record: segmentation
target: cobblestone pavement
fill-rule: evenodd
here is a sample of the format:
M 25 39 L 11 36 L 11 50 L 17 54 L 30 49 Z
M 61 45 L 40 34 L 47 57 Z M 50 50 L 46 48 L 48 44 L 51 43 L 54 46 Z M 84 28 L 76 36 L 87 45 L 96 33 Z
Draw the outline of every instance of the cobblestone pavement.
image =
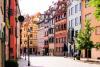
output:
M 30 58 L 31 66 L 29 67 L 100 67 L 100 64 L 91 64 L 78 61 L 68 58 L 60 57 L 56 57 L 50 56 L 52 57 L 48 56 L 31 56 Z M 25 57 L 21 57 L 23 58 L 18 61 L 19 65 L 19 67 L 28 67 L 27 64 L 28 66 L 27 61 L 26 59 L 25 61 Z M 27 58 L 27 57 L 26 56 L 26 58 Z

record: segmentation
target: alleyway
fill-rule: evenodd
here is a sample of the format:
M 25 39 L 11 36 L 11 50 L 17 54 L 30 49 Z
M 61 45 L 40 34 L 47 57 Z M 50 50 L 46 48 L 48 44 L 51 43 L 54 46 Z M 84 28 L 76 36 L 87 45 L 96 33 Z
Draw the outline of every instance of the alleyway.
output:
M 100 65 L 98 64 L 92 64 L 80 62 L 69 58 L 60 57 L 56 57 L 44 56 L 32 56 L 30 57 L 31 61 L 30 59 L 31 65 L 30 67 L 100 67 Z M 23 58 L 19 60 L 19 67 L 28 67 L 27 64 L 27 60 L 26 62 L 24 57 L 21 57 Z

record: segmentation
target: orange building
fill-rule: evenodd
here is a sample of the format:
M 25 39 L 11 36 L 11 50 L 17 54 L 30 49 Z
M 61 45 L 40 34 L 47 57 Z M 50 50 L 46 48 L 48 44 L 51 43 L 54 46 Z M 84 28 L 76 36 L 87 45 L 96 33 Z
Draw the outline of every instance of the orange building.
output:
M 67 29 L 66 31 L 67 27 L 67 19 L 66 15 L 67 17 L 66 10 L 66 0 L 59 0 L 57 4 L 57 6 L 55 14 L 55 19 L 54 17 L 55 21 L 55 36 L 54 34 L 55 38 L 55 42 L 56 40 L 54 47 L 55 51 L 54 49 L 54 54 L 57 55 L 63 55 L 64 42 L 65 44 L 67 40 L 67 36 L 66 38 L 67 34 Z
M 34 16 L 30 17 L 28 15 L 25 19 L 24 23 L 22 24 L 21 29 L 22 30 L 21 33 L 21 47 L 22 53 L 23 55 L 26 51 L 27 53 L 28 45 L 28 35 L 29 37 L 29 44 L 30 54 L 36 54 L 37 52 L 37 39 L 38 25 L 36 24 L 38 21 L 38 16 Z M 28 32 L 28 29 L 32 30 L 30 31 L 32 32 Z
M 95 31 L 92 33 L 91 40 L 95 43 L 93 44 L 100 43 L 100 22 L 98 22 L 93 14 L 95 10 L 95 8 L 91 7 L 90 7 L 87 5 L 89 1 L 90 0 L 82 0 L 82 28 L 84 31 L 85 23 L 85 19 L 88 17 L 90 21 L 91 25 L 91 26 L 95 28 Z M 94 48 L 90 51 L 92 52 L 89 52 L 89 57 L 92 58 L 100 58 L 100 49 L 98 50 Z M 83 52 L 83 57 L 86 57 L 87 53 L 87 52 L 85 49 Z

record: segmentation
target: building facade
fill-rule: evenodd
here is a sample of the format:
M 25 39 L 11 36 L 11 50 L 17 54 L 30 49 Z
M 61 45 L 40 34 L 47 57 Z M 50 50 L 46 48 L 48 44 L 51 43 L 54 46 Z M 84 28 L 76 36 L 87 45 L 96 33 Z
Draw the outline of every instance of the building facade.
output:
M 44 18 L 45 15 L 44 14 L 40 14 L 38 25 L 38 29 L 39 27 L 37 36 L 38 40 L 38 53 L 39 51 L 40 55 L 43 55 L 44 47 L 44 38 L 45 32 L 44 27 L 45 29 L 44 22 L 45 16 Z
M 49 23 L 50 25 L 49 20 L 50 17 L 48 16 L 50 15 L 48 11 L 46 11 L 44 17 L 45 17 L 44 22 L 45 29 L 44 27 L 45 32 L 44 39 L 44 55 L 49 55 L 49 43 L 48 39 L 49 39 L 48 35 Z
M 54 55 L 54 47 L 55 41 L 54 43 L 55 39 L 55 35 L 54 37 L 55 33 L 54 28 L 54 18 L 56 10 L 55 11 L 55 7 L 57 6 L 53 5 L 49 8 L 50 15 L 49 16 L 50 18 L 48 22 L 49 22 L 48 37 L 49 49 L 49 55 L 52 55 L 50 56 Z M 56 4 L 56 3 L 55 2 L 55 4 Z
M 2 59 L 3 61 L 2 57 L 3 59 L 2 55 L 3 57 L 2 46 L 2 35 L 3 29 L 2 31 L 3 27 L 3 22 L 4 24 L 3 19 L 3 2 L 4 1 L 0 0 L 0 67 L 3 67 L 2 63 L 3 65 L 3 63 Z
M 37 22 L 38 22 L 36 18 L 37 18 L 37 14 L 36 16 L 29 17 L 29 16 L 26 17 L 24 22 L 23 23 L 21 27 L 21 33 L 22 31 L 21 36 L 21 51 L 24 56 L 25 54 L 26 52 L 27 54 L 28 45 L 29 43 L 30 54 L 36 55 L 37 53 L 37 37 L 38 27 Z M 28 32 L 29 29 L 31 32 Z M 28 39 L 28 37 L 29 37 L 29 38 Z
M 10 35 L 9 41 L 10 39 L 9 43 L 10 41 L 10 48 L 8 49 L 10 49 L 9 53 L 10 55 L 10 59 L 16 59 L 17 57 L 17 46 L 16 48 L 17 44 L 16 40 L 17 42 L 16 36 L 17 38 L 17 32 L 16 34 L 17 30 L 17 26 L 16 21 L 17 12 L 16 14 L 17 10 L 16 5 L 16 0 L 11 0 L 9 6 L 10 4 L 9 8 L 10 12 L 9 11 L 10 15 L 9 13 L 10 23 L 10 33 L 9 37 Z
M 91 41 L 92 40 L 94 44 L 99 43 L 100 43 L 100 22 L 96 20 L 95 16 L 93 14 L 95 10 L 95 8 L 91 7 L 88 6 L 89 0 L 82 0 L 82 29 L 84 30 L 85 25 L 85 21 L 87 17 L 90 21 L 91 25 L 91 27 L 94 27 L 95 29 L 96 30 L 92 33 L 91 37 Z M 93 48 L 89 53 L 88 51 L 89 58 L 96 58 L 94 59 L 100 58 L 100 49 L 96 50 L 98 49 Z M 87 52 L 85 49 L 83 52 L 83 56 L 82 54 L 83 57 L 87 57 Z
M 73 54 L 75 50 L 75 48 L 74 50 L 75 46 L 75 42 L 74 44 L 75 40 L 76 36 L 77 38 L 77 34 L 81 29 L 81 0 L 68 0 L 67 5 L 68 6 L 67 11 L 67 20 L 68 24 L 67 22 L 68 33 L 69 31 L 68 40 L 68 52 L 69 56 L 73 56 L 72 52 Z M 72 39 L 71 40 L 71 38 L 72 38 Z
M 58 0 L 57 5 L 56 11 L 55 14 L 55 19 L 54 17 L 55 21 L 54 25 L 55 27 L 55 36 L 54 34 L 55 38 L 54 50 L 55 48 L 54 53 L 56 55 L 60 55 L 60 56 L 64 55 L 64 50 L 63 52 L 64 46 L 64 42 L 66 45 L 67 41 L 67 30 L 66 32 L 67 28 L 67 21 L 66 16 L 67 18 L 67 12 L 66 5 L 67 1 L 65 0 Z

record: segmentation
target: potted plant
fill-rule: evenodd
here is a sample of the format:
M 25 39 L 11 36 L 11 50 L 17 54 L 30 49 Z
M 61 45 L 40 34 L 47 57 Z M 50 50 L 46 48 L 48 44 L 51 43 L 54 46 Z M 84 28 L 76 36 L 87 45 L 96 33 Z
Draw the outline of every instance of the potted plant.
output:
M 15 60 L 9 60 L 5 61 L 5 67 L 18 67 L 18 62 Z

